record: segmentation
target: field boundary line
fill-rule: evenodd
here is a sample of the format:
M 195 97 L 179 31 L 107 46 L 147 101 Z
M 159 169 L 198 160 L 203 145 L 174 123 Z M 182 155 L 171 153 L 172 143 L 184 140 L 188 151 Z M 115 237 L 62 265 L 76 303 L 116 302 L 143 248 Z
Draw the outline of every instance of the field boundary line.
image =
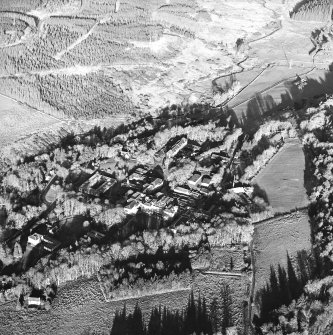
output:
M 188 287 L 181 288 L 175 289 L 163 290 L 150 293 L 142 294 L 138 295 L 121 297 L 112 299 L 105 299 L 106 302 L 114 302 L 140 298 L 145 297 L 160 295 L 168 293 L 180 292 L 185 291 L 191 291 L 192 289 L 192 287 L 190 286 Z M 104 298 L 105 296 L 103 292 Z
M 243 276 L 243 274 L 241 273 L 232 272 L 216 271 L 201 271 L 202 274 L 207 275 L 216 275 L 228 277 L 237 277 L 239 278 Z
M 44 115 L 48 116 L 61 122 L 65 122 L 70 120 L 68 119 L 62 119 L 55 116 L 51 114 L 49 114 L 38 109 L 20 101 L 13 98 L 2 93 L 0 93 L 0 97 L 1 96 L 10 100 L 28 109 L 32 109 L 34 111 Z
M 240 106 L 241 105 L 247 103 L 252 99 L 253 99 L 256 94 L 262 94 L 265 93 L 279 85 L 287 81 L 295 78 L 296 76 L 297 75 L 292 75 L 294 76 L 287 77 L 271 85 L 260 91 L 255 93 L 255 95 L 251 96 L 251 98 L 249 98 L 237 104 L 229 107 L 232 109 L 233 109 Z M 297 76 L 302 77 L 306 76 L 315 70 L 315 67 L 313 67 L 307 71 Z
M 279 213 L 279 214 L 265 219 L 257 222 L 252 222 L 252 224 L 254 227 L 259 226 L 265 224 L 269 221 L 276 219 L 277 219 L 291 215 L 295 213 L 297 214 L 298 212 L 303 213 L 307 208 L 308 210 L 308 204 L 307 206 L 299 207 L 301 208 L 296 208 L 290 211 L 282 213 Z M 306 215 L 308 216 L 307 212 Z
M 227 105 L 237 97 L 242 92 L 256 81 L 270 66 L 270 64 L 267 65 L 267 66 L 260 71 L 260 73 L 259 73 L 243 87 L 228 101 L 220 105 L 224 106 Z M 243 71 L 239 72 L 237 73 L 240 73 L 245 72 Z

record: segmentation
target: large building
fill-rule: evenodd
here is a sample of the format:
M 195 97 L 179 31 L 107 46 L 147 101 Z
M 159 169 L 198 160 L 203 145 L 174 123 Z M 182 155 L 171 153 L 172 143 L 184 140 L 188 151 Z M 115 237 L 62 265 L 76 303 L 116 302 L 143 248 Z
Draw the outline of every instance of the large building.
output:
M 81 192 L 95 196 L 100 196 L 104 194 L 110 190 L 117 183 L 116 179 L 113 178 L 107 175 L 103 174 L 99 172 L 95 172 L 86 182 L 81 185 L 79 189 Z
M 147 192 L 154 192 L 161 188 L 161 186 L 162 188 L 164 183 L 163 179 L 159 178 L 157 178 L 151 183 L 150 183 L 146 189 Z
M 198 185 L 200 181 L 201 177 L 201 173 L 199 172 L 194 172 L 192 176 L 188 181 L 189 186 L 194 187 Z
M 52 237 L 47 235 L 42 235 L 37 233 L 33 233 L 35 234 L 28 236 L 28 245 L 34 247 L 40 244 L 43 246 L 44 250 L 51 252 L 55 250 L 56 248 L 60 246 L 61 243 L 57 240 Z
M 28 297 L 27 300 L 27 305 L 30 306 L 35 306 L 37 307 L 41 306 L 42 302 L 40 298 L 38 297 Z
M 202 178 L 201 182 L 201 186 L 205 187 L 209 187 L 209 186 L 211 183 L 212 178 L 208 175 L 203 175 Z
M 35 233 L 32 235 L 28 236 L 28 244 L 29 244 L 34 247 L 35 246 L 36 246 L 42 242 L 43 236 L 41 234 Z
M 167 153 L 166 156 L 169 158 L 173 157 L 181 150 L 186 146 L 188 142 L 187 138 L 184 137 L 178 141 Z

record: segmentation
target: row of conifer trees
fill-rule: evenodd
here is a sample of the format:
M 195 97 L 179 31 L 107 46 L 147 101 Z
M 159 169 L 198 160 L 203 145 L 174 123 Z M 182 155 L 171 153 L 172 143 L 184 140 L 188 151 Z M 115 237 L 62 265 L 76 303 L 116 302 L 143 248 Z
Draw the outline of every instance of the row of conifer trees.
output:
M 149 322 L 145 325 L 141 309 L 137 303 L 132 313 L 127 313 L 125 305 L 122 311 L 117 311 L 114 318 L 112 328 L 110 334 L 113 335 L 177 335 L 200 334 L 211 335 L 219 331 L 225 335 L 228 327 L 232 326 L 231 298 L 229 286 L 222 288 L 221 292 L 222 310 L 222 316 L 221 320 L 217 321 L 217 315 L 213 315 L 211 310 L 209 313 L 206 303 L 206 300 L 200 296 L 197 300 L 194 297 L 193 291 L 190 295 L 186 308 L 182 311 L 176 310 L 171 310 L 165 307 L 154 308 L 151 312 Z

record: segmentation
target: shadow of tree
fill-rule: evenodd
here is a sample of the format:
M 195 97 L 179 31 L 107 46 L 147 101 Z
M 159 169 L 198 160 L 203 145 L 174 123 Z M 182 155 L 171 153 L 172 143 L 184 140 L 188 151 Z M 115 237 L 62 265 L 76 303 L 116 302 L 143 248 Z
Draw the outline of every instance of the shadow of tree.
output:
M 137 303 L 136 307 L 132 313 L 127 313 L 126 307 L 125 305 L 122 311 L 117 311 L 113 320 L 113 323 L 110 335 L 121 335 L 125 334 L 132 335 L 154 335 L 163 334 L 167 335 L 204 334 L 208 335 L 213 334 L 212 322 L 207 309 L 205 298 L 199 297 L 197 301 L 194 298 L 193 291 L 189 298 L 186 309 L 181 311 L 177 310 L 176 311 L 160 307 L 152 309 L 149 321 L 147 325 L 144 324 L 142 311 Z M 226 323 L 229 325 L 229 318 Z M 227 317 L 229 317 L 230 311 L 229 311 Z
M 242 127 L 245 133 L 251 136 L 255 133 L 262 123 L 269 118 L 279 118 L 281 110 L 282 110 L 288 107 L 298 110 L 308 106 L 317 106 L 322 98 L 324 98 L 326 94 L 333 94 L 333 72 L 327 71 L 324 76 L 324 78 L 315 79 L 310 77 L 303 78 L 303 79 L 296 75 L 296 79 L 288 80 L 284 83 L 285 93 L 280 94 L 280 98 L 275 98 L 269 94 L 256 93 L 249 101 L 246 106 L 246 111 L 237 114 L 232 108 L 229 113 L 238 117 L 239 123 Z M 333 63 L 329 66 L 333 68 Z
M 303 293 L 303 288 L 309 280 L 322 277 L 323 274 L 321 264 L 316 254 L 309 255 L 307 251 L 303 250 L 297 253 L 294 265 L 288 253 L 287 256 L 287 269 L 284 268 L 279 264 L 276 271 L 272 265 L 271 267 L 269 280 L 264 288 L 257 293 L 256 297 L 256 302 L 260 307 L 260 316 L 256 316 L 256 322 L 260 324 L 273 321 L 273 322 L 277 322 L 277 316 L 273 311 L 284 305 L 288 306 L 293 300 L 297 300 Z

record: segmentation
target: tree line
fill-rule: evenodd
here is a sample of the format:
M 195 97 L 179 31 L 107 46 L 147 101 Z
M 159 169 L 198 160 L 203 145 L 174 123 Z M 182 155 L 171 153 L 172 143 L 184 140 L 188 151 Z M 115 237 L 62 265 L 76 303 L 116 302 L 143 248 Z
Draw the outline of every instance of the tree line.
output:
M 274 321 L 275 315 L 273 311 L 284 305 L 286 306 L 290 305 L 293 300 L 297 300 L 303 293 L 303 289 L 309 280 L 321 276 L 322 272 L 321 263 L 316 255 L 308 255 L 306 251 L 300 251 L 297 255 L 296 259 L 297 263 L 297 266 L 293 266 L 290 256 L 287 253 L 287 269 L 283 268 L 280 264 L 276 271 L 272 265 L 271 268 L 269 281 L 263 289 L 257 294 L 261 304 L 260 320 L 256 317 L 254 322 L 259 324 Z
M 132 313 L 127 314 L 126 306 L 124 306 L 123 310 L 115 314 L 110 335 L 160 335 L 205 334 L 213 334 L 213 328 L 212 321 L 208 312 L 205 298 L 198 297 L 200 298 L 195 302 L 193 291 L 189 298 L 186 309 L 182 311 L 159 307 L 154 308 L 151 312 L 148 324 L 144 323 L 142 312 L 139 306 L 137 305 Z

